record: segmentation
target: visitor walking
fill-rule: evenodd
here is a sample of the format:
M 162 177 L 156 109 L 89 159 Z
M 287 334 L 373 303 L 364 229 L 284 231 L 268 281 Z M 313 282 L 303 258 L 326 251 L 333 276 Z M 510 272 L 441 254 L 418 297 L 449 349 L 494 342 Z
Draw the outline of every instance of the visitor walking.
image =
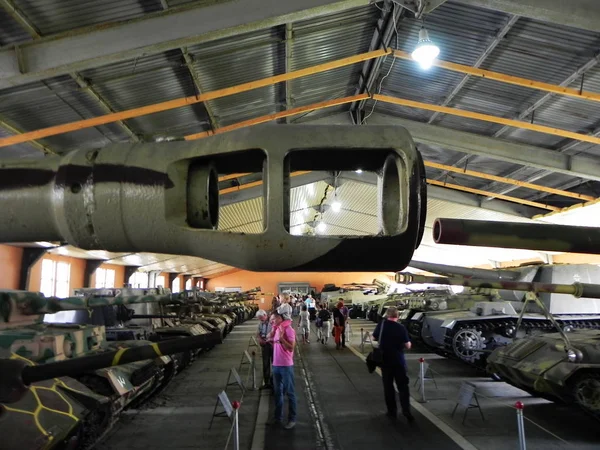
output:
M 281 314 L 275 313 L 275 320 L 273 346 L 274 344 L 273 372 L 275 407 L 274 423 L 283 425 L 283 412 L 284 396 L 288 397 L 288 421 L 284 428 L 291 429 L 295 427 L 297 410 L 295 391 L 294 368 L 294 363 L 293 359 L 296 340 L 295 333 L 290 319 L 285 320 Z
M 310 343 L 309 339 L 310 331 L 310 318 L 307 306 L 303 304 L 299 317 L 298 327 L 299 327 L 302 337 L 303 343 L 306 344 Z
M 384 395 L 387 408 L 387 416 L 393 418 L 397 418 L 397 405 L 395 396 L 394 381 L 398 390 L 401 408 L 403 414 L 409 422 L 415 421 L 410 409 L 409 380 L 407 375 L 404 351 L 411 349 L 411 344 L 407 330 L 402 324 L 398 323 L 398 311 L 396 307 L 392 306 L 387 309 L 385 318 L 378 323 L 373 333 L 374 339 L 378 341 L 383 354 L 383 361 L 381 367 Z

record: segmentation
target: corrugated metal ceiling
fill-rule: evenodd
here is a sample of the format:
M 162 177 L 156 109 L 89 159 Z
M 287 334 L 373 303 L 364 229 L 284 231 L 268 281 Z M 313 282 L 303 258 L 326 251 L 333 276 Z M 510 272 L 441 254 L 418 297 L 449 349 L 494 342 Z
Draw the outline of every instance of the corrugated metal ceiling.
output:
M 191 46 L 187 49 L 203 92 L 284 73 L 287 56 L 290 71 L 369 51 L 381 10 L 371 5 L 292 24 L 293 40 L 287 43 L 285 25 Z M 588 32 L 520 17 L 482 63 L 480 67 L 549 83 L 562 83 L 584 64 L 590 65 L 583 79 L 583 89 L 600 93 L 600 66 L 592 67 L 600 47 L 600 32 Z M 183 56 L 184 49 L 173 50 L 83 71 L 80 75 L 112 110 L 118 111 L 196 94 L 197 88 Z M 103 114 L 105 110 L 90 91 L 83 89 L 68 75 L 0 91 L 0 119 L 21 130 L 32 130 Z M 139 19 L 163 11 L 161 0 L 14 0 L 15 5 L 42 36 Z M 511 17 L 504 13 L 464 5 L 450 0 L 425 18 L 431 38 L 442 48 L 441 59 L 471 66 L 482 56 Z M 378 229 L 372 202 L 377 192 L 373 186 L 348 181 L 336 191 L 345 208 L 339 215 L 327 209 L 320 217 L 317 209 L 325 194 L 327 183 L 320 182 L 292 190 L 291 232 L 307 231 L 307 224 L 322 218 L 328 226 L 326 234 L 371 233 Z M 382 93 L 433 104 L 442 104 L 464 75 L 437 68 L 424 72 L 411 62 L 387 57 L 374 84 Z M 545 96 L 543 92 L 472 77 L 452 99 L 450 107 L 513 118 Z M 220 127 L 287 108 L 285 85 L 271 86 L 207 102 Z M 128 120 L 125 124 L 144 141 L 163 136 L 178 137 L 210 129 L 209 116 L 204 105 L 196 105 Z M 288 82 L 293 107 L 354 94 L 360 83 L 361 63 Z M 600 128 L 600 110 L 595 103 L 562 96 L 552 96 L 524 120 L 587 134 Z M 43 139 L 40 143 L 62 154 L 77 148 L 96 148 L 130 139 L 128 131 L 117 123 Z M 600 146 L 510 127 L 501 138 L 576 154 L 582 152 L 600 159 Z M 252 233 L 262 232 L 262 205 L 259 199 L 222 207 L 220 229 Z M 480 218 L 488 220 L 515 220 L 511 216 L 430 200 L 429 216 Z M 541 172 L 481 156 L 470 156 L 467 168 L 504 176 L 521 169 L 513 178 L 523 180 Z M 441 126 L 490 136 L 502 129 L 502 125 L 439 114 L 435 122 Z M 32 40 L 26 31 L 0 7 L 0 47 Z M 415 46 L 421 22 L 408 17 L 397 22 L 398 36 L 391 44 L 409 53 Z M 426 122 L 433 118 L 433 112 L 378 102 L 374 112 Z M 464 155 L 441 148 L 419 145 L 426 160 L 453 165 Z M 439 170 L 427 168 L 428 176 L 475 188 L 488 187 L 488 181 L 456 174 L 446 176 Z M 0 149 L 0 156 L 39 157 L 42 153 L 27 143 Z M 349 110 L 349 104 L 292 118 L 290 122 L 302 122 Z M 548 174 L 536 182 L 556 188 L 574 181 L 571 176 Z M 163 264 L 153 257 L 121 255 L 120 264 Z M 204 265 L 203 260 L 185 257 L 172 263 L 181 268 Z M 510 195 L 527 199 L 537 194 L 529 189 L 515 189 Z M 546 199 L 560 206 L 569 206 L 574 200 L 552 196 Z M 193 0 L 167 0 L 170 8 L 193 4 Z M 581 77 L 574 77 L 568 86 L 581 88 Z M 600 191 L 596 183 L 587 183 L 585 190 Z M 375 103 L 368 101 L 365 110 L 369 114 Z M 325 203 L 330 203 L 333 190 L 329 188 Z M 0 137 L 11 134 L 0 127 Z

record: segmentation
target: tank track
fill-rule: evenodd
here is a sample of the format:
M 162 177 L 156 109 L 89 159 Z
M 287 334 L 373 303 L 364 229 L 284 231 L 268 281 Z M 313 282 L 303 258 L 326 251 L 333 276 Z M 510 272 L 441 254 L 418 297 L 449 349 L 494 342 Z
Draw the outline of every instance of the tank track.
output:
M 480 336 L 484 338 L 490 334 L 501 335 L 508 339 L 512 339 L 506 333 L 506 329 L 510 327 L 516 327 L 517 322 L 516 318 L 509 317 L 486 320 L 460 321 L 456 327 L 446 330 L 444 345 L 443 351 L 449 355 L 459 359 L 464 362 L 471 364 L 480 369 L 485 370 L 487 355 L 500 345 L 493 345 L 493 341 L 487 340 L 481 349 L 486 351 L 480 353 L 471 360 L 464 359 L 457 355 L 454 346 L 454 340 L 456 335 L 462 331 L 471 330 L 478 332 Z M 557 331 L 551 321 L 547 319 L 529 319 L 524 317 L 519 331 L 524 331 L 528 334 L 533 333 L 551 333 Z M 564 330 L 567 326 L 573 329 L 600 329 L 600 319 L 576 319 L 564 320 L 557 318 L 556 321 Z

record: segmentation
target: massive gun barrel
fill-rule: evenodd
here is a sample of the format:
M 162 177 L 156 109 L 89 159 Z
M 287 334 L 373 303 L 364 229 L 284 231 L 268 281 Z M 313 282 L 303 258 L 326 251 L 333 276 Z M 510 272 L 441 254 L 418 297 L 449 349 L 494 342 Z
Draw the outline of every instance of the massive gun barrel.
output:
M 173 339 L 136 347 L 122 348 L 116 351 L 104 352 L 95 355 L 78 357 L 70 360 L 49 363 L 41 365 L 29 365 L 20 359 L 0 359 L 0 403 L 10 403 L 18 400 L 31 383 L 62 377 L 74 377 L 89 371 L 151 359 L 165 355 L 174 354 L 197 348 L 212 347 L 219 343 L 221 338 L 218 332 L 190 337 Z
M 77 150 L 63 156 L 32 160 L 3 160 L 0 169 L 0 206 L 3 216 L 0 226 L 0 239 L 4 242 L 61 241 L 87 250 L 99 249 L 118 252 L 148 252 L 197 256 L 244 269 L 258 271 L 389 271 L 405 267 L 422 238 L 426 211 L 426 182 L 423 161 L 407 130 L 394 126 L 356 127 L 348 126 L 251 127 L 197 141 L 158 143 L 118 144 L 98 150 Z M 345 237 L 333 236 L 298 236 L 290 234 L 291 173 L 303 171 L 329 172 L 360 169 L 378 174 L 378 211 L 380 230 L 376 236 Z M 263 232 L 256 234 L 218 231 L 219 199 L 218 175 L 241 172 L 263 173 Z M 364 258 L 364 254 L 379 254 L 378 258 Z
M 145 303 L 170 303 L 179 301 L 177 295 L 169 293 L 142 295 L 119 295 L 112 297 L 97 296 L 60 298 L 56 297 L 45 297 L 42 293 L 38 293 L 25 291 L 0 291 L 0 321 L 9 322 L 12 314 L 17 313 L 30 316 L 34 315 L 53 314 L 61 311 L 84 310 L 97 307 L 115 305 L 123 305 Z
M 544 251 L 569 252 L 575 253 L 600 254 L 600 228 L 546 224 L 537 224 L 451 219 L 436 219 L 434 223 L 433 237 L 435 242 L 441 244 L 509 248 Z
M 468 278 L 490 279 L 497 280 L 514 280 L 520 277 L 521 273 L 516 271 L 497 269 L 492 270 L 486 269 L 469 268 L 463 267 L 432 263 L 411 260 L 408 267 L 410 267 L 446 276 L 455 276 L 457 275 Z
M 583 297 L 588 298 L 600 298 L 600 285 L 586 283 L 560 284 L 514 281 L 500 281 L 471 279 L 459 277 L 432 277 L 401 272 L 395 273 L 395 279 L 397 283 L 408 284 L 427 284 L 450 285 L 461 286 L 475 288 L 482 288 L 519 291 L 542 293 L 555 293 L 572 295 L 577 298 Z

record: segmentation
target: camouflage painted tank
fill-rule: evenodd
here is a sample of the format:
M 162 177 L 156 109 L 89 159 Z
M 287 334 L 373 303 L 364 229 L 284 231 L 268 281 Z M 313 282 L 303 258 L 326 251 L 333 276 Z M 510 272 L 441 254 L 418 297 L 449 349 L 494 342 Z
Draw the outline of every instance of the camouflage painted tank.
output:
M 103 309 L 103 316 L 99 318 L 106 327 L 107 341 L 122 341 L 149 340 L 155 342 L 176 338 L 196 336 L 211 333 L 199 323 L 184 323 L 163 313 L 173 304 L 179 305 L 183 304 L 179 294 L 171 294 L 169 290 L 161 288 L 149 288 L 145 289 L 131 288 L 106 288 L 100 289 L 84 288 L 74 290 L 75 295 L 88 299 L 96 299 L 95 303 L 99 303 L 106 299 L 107 303 Z M 172 355 L 175 365 L 175 371 L 179 371 L 190 365 L 200 353 L 201 349 L 191 349 L 176 355 Z M 136 298 L 153 298 L 155 301 L 136 301 L 121 303 L 111 303 L 110 299 L 119 297 Z M 136 314 L 137 311 L 151 312 L 151 314 Z
M 542 299 L 543 294 L 566 296 L 570 297 L 573 311 L 551 314 L 562 327 L 568 329 L 600 328 L 600 315 L 596 311 L 585 315 L 584 311 L 594 310 L 600 297 L 600 286 L 576 282 L 572 285 L 505 280 L 479 280 L 461 277 L 429 277 L 410 274 L 398 273 L 396 277 L 398 282 L 465 286 L 469 288 L 490 290 L 486 301 L 482 301 L 465 303 L 465 310 L 455 310 L 418 312 L 409 320 L 408 327 L 410 332 L 435 351 L 447 356 L 454 356 L 466 362 L 483 368 L 488 354 L 495 348 L 509 344 L 517 337 L 521 337 L 551 332 L 556 328 L 549 317 L 552 304 Z M 590 279 L 596 274 L 600 275 L 600 268 L 591 267 L 580 271 Z M 564 298 L 560 298 L 559 306 L 564 306 Z M 536 266 L 537 270 L 546 268 L 550 266 Z M 569 266 L 569 270 L 573 270 L 574 266 Z M 520 297 L 520 301 L 511 300 Z
M 520 339 L 504 347 L 494 350 L 487 360 L 489 372 L 498 375 L 505 381 L 536 396 L 576 405 L 595 417 L 600 419 L 600 332 L 593 330 L 575 330 L 567 334 L 567 341 L 558 333 L 552 333 Z
M 175 353 L 207 344 L 210 338 L 204 336 L 143 345 L 138 342 L 135 346 L 109 349 L 86 356 L 37 365 L 32 361 L 14 353 L 0 360 L 0 433 L 3 450 L 39 449 L 48 450 L 90 448 L 115 422 L 124 406 L 140 399 L 140 394 L 148 392 L 148 377 L 140 374 L 139 369 L 148 369 L 148 363 L 155 364 L 157 355 Z M 120 393 L 115 393 L 110 382 L 119 385 Z M 94 386 L 88 386 L 85 381 L 92 376 Z M 125 403 L 127 397 L 133 398 Z

